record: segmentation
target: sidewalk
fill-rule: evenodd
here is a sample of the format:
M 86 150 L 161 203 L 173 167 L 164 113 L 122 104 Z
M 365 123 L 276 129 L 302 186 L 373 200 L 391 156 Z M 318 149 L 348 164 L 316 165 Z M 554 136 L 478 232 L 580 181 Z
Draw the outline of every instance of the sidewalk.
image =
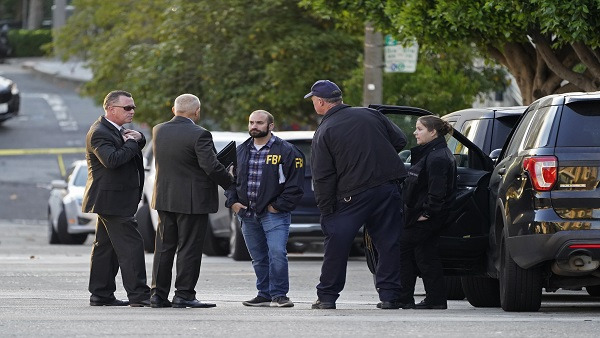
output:
M 86 68 L 86 63 L 83 61 L 71 61 L 63 62 L 59 59 L 48 57 L 40 57 L 38 58 L 15 58 L 7 59 L 7 62 L 13 64 L 20 64 L 24 68 L 33 70 L 38 73 L 60 79 L 78 83 L 83 83 L 91 80 L 93 76 L 92 71 L 88 68 Z

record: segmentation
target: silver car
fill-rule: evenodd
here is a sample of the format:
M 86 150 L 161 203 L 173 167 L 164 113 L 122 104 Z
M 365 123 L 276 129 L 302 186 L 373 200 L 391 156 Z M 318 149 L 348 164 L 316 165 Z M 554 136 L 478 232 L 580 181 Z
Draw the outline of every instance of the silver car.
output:
M 81 207 L 87 176 L 87 165 L 85 160 L 80 160 L 72 163 L 67 172 L 66 180 L 52 180 L 50 195 L 48 202 L 48 240 L 50 244 L 82 244 L 86 241 L 88 234 L 94 234 L 97 215 L 92 213 L 82 213 Z

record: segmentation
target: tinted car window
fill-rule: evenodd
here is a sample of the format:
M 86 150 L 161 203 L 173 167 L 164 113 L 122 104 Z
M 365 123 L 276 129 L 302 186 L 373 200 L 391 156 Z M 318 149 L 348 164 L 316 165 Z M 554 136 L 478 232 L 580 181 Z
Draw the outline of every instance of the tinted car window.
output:
M 529 130 L 527 133 L 527 138 L 525 141 L 525 145 L 522 149 L 528 149 L 544 147 L 548 145 L 548 139 L 556 111 L 556 107 L 552 106 L 547 107 L 543 107 L 537 110 L 530 124 Z
M 530 124 L 530 122 L 534 115 L 534 110 L 530 110 L 526 112 L 525 111 L 525 115 L 518 125 L 513 136 L 512 137 L 507 149 L 505 155 L 514 154 L 518 152 L 520 148 L 523 143 L 523 139 L 528 128 Z
M 469 120 L 464 123 L 460 132 L 465 136 L 471 141 L 473 142 L 475 141 L 475 137 L 477 133 L 478 127 L 480 123 L 481 120 Z
M 581 103 L 575 103 L 564 106 L 559 127 L 557 142 L 557 147 L 596 147 L 600 146 L 600 127 L 600 109 L 597 102 L 583 102 Z
M 507 139 L 509 134 L 514 126 L 516 125 L 516 120 L 519 118 L 515 116 L 516 117 L 508 117 L 497 119 L 493 126 L 491 150 L 498 149 L 502 148 L 504 144 Z

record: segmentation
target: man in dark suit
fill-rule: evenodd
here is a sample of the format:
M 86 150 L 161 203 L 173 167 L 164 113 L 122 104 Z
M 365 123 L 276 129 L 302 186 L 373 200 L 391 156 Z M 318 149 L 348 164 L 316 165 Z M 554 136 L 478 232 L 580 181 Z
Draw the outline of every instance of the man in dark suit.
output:
M 129 123 L 133 120 L 135 105 L 130 93 L 118 90 L 110 92 L 105 98 L 103 106 L 105 113 L 91 126 L 86 138 L 86 156 L 88 167 L 88 177 L 82 204 L 83 212 L 98 213 L 95 239 L 91 255 L 89 290 L 91 294 L 90 306 L 129 306 L 136 307 L 149 306 L 150 289 L 147 285 L 144 255 L 143 239 L 137 229 L 137 223 L 134 216 L 141 197 L 144 179 L 144 173 L 141 150 L 147 142 L 141 132 L 123 128 L 123 124 Z M 129 301 L 122 301 L 115 298 L 114 293 L 116 289 L 115 278 L 120 266 L 123 282 Z
M 158 211 L 159 221 L 157 231 L 153 266 L 152 295 L 151 299 L 152 307 L 203 308 L 217 306 L 214 304 L 197 301 L 195 289 L 199 276 L 204 241 L 208 223 L 208 213 L 218 212 L 218 189 L 217 184 L 226 189 L 232 184 L 233 178 L 217 159 L 211 133 L 196 124 L 200 114 L 200 100 L 192 94 L 182 94 L 176 98 L 172 110 L 175 116 L 170 121 L 159 124 L 153 128 L 153 149 L 155 158 L 156 176 L 152 207 Z M 173 260 L 177 251 L 175 290 L 172 305 L 168 300 L 171 283 Z

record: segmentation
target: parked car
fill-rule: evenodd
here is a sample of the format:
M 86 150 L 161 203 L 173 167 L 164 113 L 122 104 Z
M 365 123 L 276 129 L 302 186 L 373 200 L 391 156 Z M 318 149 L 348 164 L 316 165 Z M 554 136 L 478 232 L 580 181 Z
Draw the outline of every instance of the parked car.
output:
M 488 156 L 493 150 L 502 148 L 512 130 L 527 107 L 525 106 L 516 106 L 514 107 L 471 108 L 450 113 L 441 117 L 444 120 L 449 122 L 452 126 L 476 145 Z M 451 144 L 448 146 L 452 149 L 457 144 Z
M 16 84 L 11 80 L 4 77 L 0 76 L 0 124 L 9 119 L 16 116 L 19 112 L 20 102 L 20 95 L 19 90 Z
M 481 292 L 486 288 L 495 295 L 499 293 L 499 303 L 505 311 L 536 311 L 540 308 L 542 289 L 552 292 L 560 288 L 569 289 L 580 289 L 584 287 L 590 295 L 600 296 L 600 160 L 600 92 L 592 93 L 572 93 L 548 96 L 538 100 L 529 106 L 511 136 L 509 142 L 499 156 L 497 164 L 491 175 L 489 200 L 491 221 L 489 258 L 485 267 L 487 272 L 486 287 L 473 291 Z
M 89 234 L 95 233 L 95 228 L 97 215 L 92 213 L 83 213 L 81 210 L 83 195 L 87 179 L 87 165 L 85 160 L 80 160 L 74 162 L 69 166 L 65 180 L 53 180 L 51 183 L 52 188 L 48 202 L 48 240 L 50 244 L 83 244 L 86 240 Z

